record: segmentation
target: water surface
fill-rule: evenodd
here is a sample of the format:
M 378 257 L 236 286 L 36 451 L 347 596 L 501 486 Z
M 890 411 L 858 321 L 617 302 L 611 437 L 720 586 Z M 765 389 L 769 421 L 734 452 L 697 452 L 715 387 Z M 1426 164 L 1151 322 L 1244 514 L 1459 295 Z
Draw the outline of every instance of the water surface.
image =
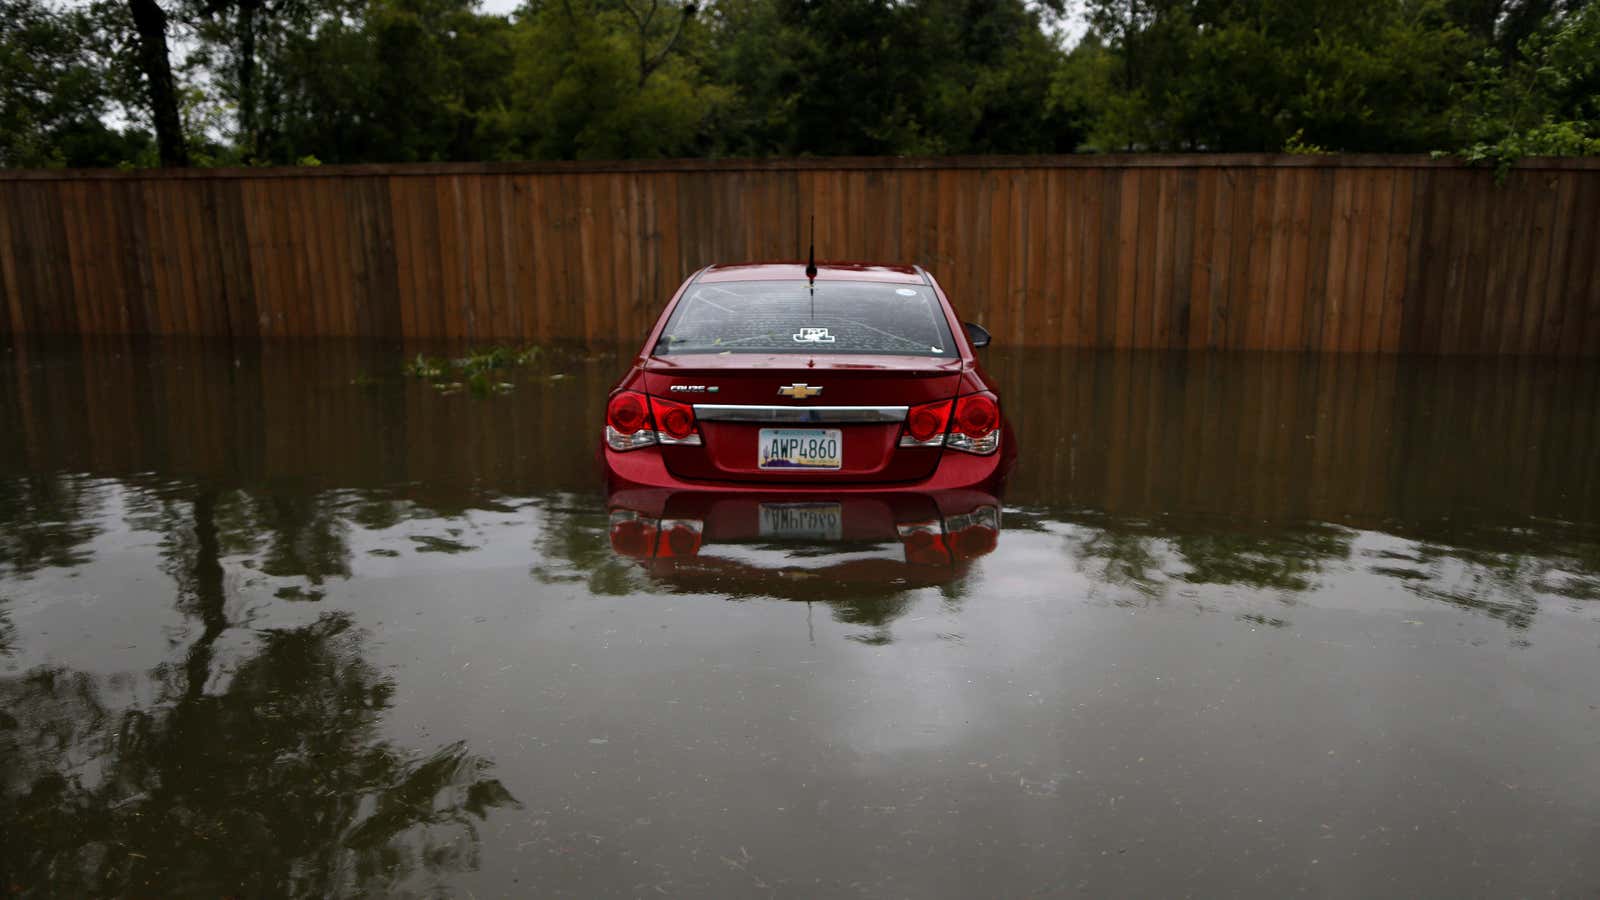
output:
M 343 343 L 248 344 L 93 342 L 0 347 L 0 874 L 9 889 L 42 895 L 545 895 L 1010 896 L 1068 894 L 1591 894 L 1600 881 L 1600 371 L 1533 361 L 989 352 L 1023 455 L 1005 497 L 998 540 L 949 565 L 915 566 L 896 539 L 707 541 L 689 569 L 621 556 L 591 458 L 604 396 L 622 363 L 606 351 L 548 354 L 504 395 L 445 394 L 401 375 L 402 349 Z

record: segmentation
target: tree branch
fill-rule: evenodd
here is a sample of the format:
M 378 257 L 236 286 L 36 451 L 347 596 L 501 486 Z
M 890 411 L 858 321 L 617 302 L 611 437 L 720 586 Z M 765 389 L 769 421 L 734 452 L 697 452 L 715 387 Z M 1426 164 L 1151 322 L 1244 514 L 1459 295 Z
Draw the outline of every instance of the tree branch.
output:
M 686 23 L 695 15 L 697 8 L 694 2 L 685 3 L 672 35 L 667 42 L 655 56 L 647 61 L 643 59 L 641 42 L 641 69 L 639 85 L 642 88 L 648 78 L 665 60 L 681 36 Z

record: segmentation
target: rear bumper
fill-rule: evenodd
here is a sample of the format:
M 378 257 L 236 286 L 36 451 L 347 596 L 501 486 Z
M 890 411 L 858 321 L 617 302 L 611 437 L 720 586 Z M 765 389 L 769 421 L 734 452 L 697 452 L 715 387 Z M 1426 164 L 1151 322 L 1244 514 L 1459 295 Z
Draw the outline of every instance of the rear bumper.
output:
M 1000 449 L 992 455 L 981 456 L 948 449 L 943 451 L 937 466 L 929 477 L 911 482 L 839 482 L 808 484 L 795 480 L 776 482 L 691 480 L 675 476 L 668 469 L 658 446 L 619 452 L 599 443 L 598 458 L 608 493 L 640 491 L 688 492 L 705 491 L 719 494 L 782 495 L 802 497 L 835 497 L 858 494 L 927 493 L 974 491 L 999 497 L 1016 459 L 1014 436 L 1008 423 L 1004 428 Z

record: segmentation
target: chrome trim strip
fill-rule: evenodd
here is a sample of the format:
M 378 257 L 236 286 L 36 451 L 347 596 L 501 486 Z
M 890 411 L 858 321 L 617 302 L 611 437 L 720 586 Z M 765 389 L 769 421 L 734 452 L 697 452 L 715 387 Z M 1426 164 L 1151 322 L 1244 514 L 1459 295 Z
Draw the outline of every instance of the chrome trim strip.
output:
M 905 420 L 908 410 L 908 406 L 787 406 L 753 405 L 694 404 L 695 417 L 700 421 L 786 423 L 899 423 Z

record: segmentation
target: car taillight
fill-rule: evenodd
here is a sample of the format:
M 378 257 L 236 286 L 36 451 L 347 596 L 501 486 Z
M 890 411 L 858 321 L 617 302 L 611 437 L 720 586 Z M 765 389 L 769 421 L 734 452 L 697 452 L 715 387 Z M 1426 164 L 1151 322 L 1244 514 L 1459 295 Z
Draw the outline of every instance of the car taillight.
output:
M 653 429 L 646 394 L 630 391 L 622 391 L 612 397 L 607 406 L 605 432 L 606 443 L 613 450 L 624 451 L 657 444 L 657 435 Z
M 696 428 L 693 408 L 689 405 L 651 396 L 650 401 L 658 431 L 658 438 L 662 444 L 697 445 L 701 444 L 701 438 Z
M 692 557 L 697 554 L 701 544 L 703 524 L 700 520 L 680 519 L 678 520 L 661 520 L 657 529 L 658 537 L 655 555 L 659 558 Z
M 607 423 L 621 434 L 630 435 L 647 427 L 649 423 L 649 418 L 645 395 L 629 391 L 619 393 L 611 399 L 607 409 Z
M 985 455 L 993 453 L 998 449 L 1001 434 L 999 406 L 996 400 L 991 394 L 979 393 L 957 399 L 951 430 L 945 446 L 966 452 Z
M 918 405 L 911 408 L 907 415 L 905 431 L 900 440 L 900 446 L 938 446 L 943 444 L 953 402 L 948 400 Z

